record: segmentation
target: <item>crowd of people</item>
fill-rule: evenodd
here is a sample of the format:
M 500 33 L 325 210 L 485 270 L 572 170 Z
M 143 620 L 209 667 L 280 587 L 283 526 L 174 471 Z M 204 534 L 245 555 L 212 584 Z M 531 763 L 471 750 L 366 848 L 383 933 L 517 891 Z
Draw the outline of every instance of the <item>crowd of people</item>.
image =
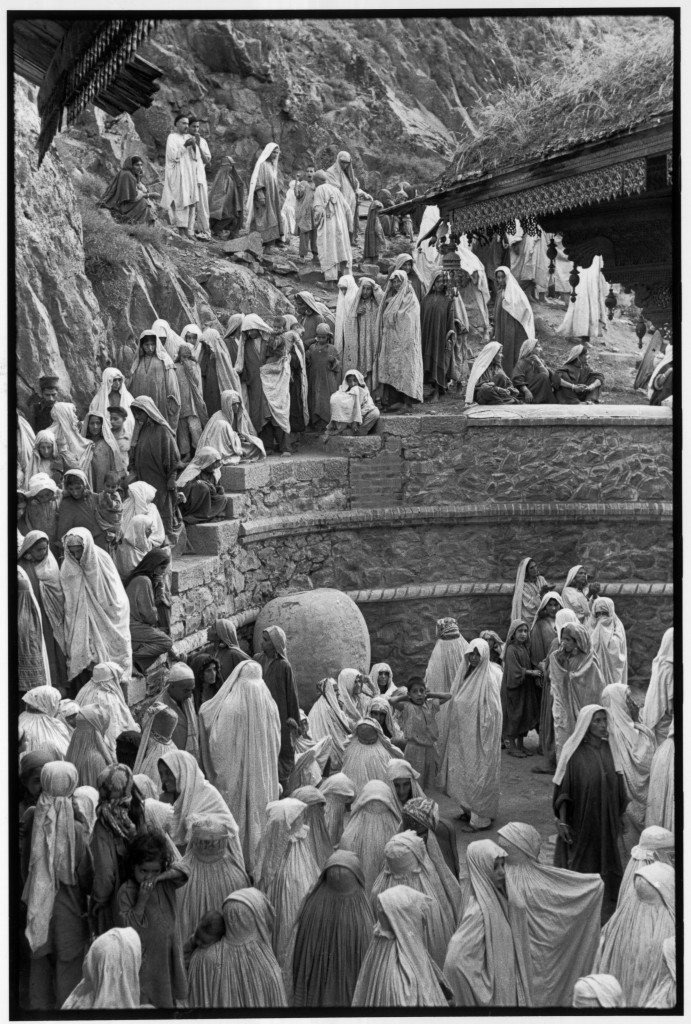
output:
M 20 844 L 24 997 L 27 1009 L 68 1009 L 447 1006 L 466 1007 L 548 1006 L 670 1008 L 675 1004 L 673 629 L 663 636 L 643 702 L 629 682 L 626 632 L 612 602 L 580 564 L 572 568 L 558 591 L 529 557 L 518 565 L 510 622 L 468 640 L 453 617 L 439 619 L 426 673 L 396 684 L 390 665 L 350 666 L 318 683 L 312 704 L 301 709 L 286 634 L 278 625 L 267 626 L 253 658 L 242 648 L 231 619 L 210 626 L 207 645 L 184 660 L 172 654 L 169 632 L 169 541 L 153 485 L 132 481 L 121 508 L 129 541 L 110 554 L 112 523 L 102 523 L 101 496 L 91 491 L 86 469 L 65 471 L 66 500 L 79 507 L 85 525 L 67 526 L 58 543 L 59 567 L 47 532 L 33 529 L 20 539 L 18 576 Z M 539 737 L 537 772 L 552 775 L 556 845 L 528 822 L 512 821 L 497 829 L 496 840 L 478 836 L 464 849 L 457 833 L 482 833 L 498 826 L 503 759 L 533 756 L 533 730 Z M 161 652 L 158 641 L 166 641 L 160 685 L 134 708 L 126 700 L 133 669 L 144 671 Z M 150 402 L 146 421 L 170 434 L 170 426 Z M 441 816 L 437 794 L 445 793 L 452 816 Z M 117 506 L 118 489 L 102 491 Z

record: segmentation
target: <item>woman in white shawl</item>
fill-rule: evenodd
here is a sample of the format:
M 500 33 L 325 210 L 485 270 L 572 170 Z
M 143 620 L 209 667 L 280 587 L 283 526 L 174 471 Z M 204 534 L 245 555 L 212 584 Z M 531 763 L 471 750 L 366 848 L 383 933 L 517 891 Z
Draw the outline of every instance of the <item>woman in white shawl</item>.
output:
M 30 977 L 31 1008 L 46 1011 L 61 1006 L 80 980 L 84 950 L 88 940 L 87 917 L 87 899 L 91 889 L 93 873 L 85 826 L 75 820 L 72 799 L 78 781 L 76 767 L 64 761 L 52 761 L 43 766 L 41 773 L 41 791 L 33 815 L 28 871 L 22 897 L 27 909 L 26 936 L 32 953 Z M 55 994 L 48 995 L 51 979 Z
M 386 738 L 379 722 L 368 717 L 357 722 L 352 735 L 347 742 L 343 759 L 342 770 L 353 782 L 358 794 L 362 792 L 366 784 L 373 780 L 385 781 L 387 765 L 392 758 L 400 758 L 402 751 Z
M 552 695 L 556 753 L 558 758 L 568 738 L 573 732 L 579 713 L 585 706 L 599 703 L 604 686 L 598 659 L 593 650 L 587 628 L 581 624 L 566 623 L 562 628 L 559 647 L 549 655 L 549 675 Z
M 352 212 L 338 187 L 328 181 L 326 173 L 320 170 L 315 173 L 313 180 L 316 187 L 313 202 L 313 214 L 317 235 L 317 246 L 321 270 L 326 281 L 336 281 L 343 274 L 352 270 L 353 257 L 351 239 L 355 222 Z
M 273 949 L 280 967 L 284 968 L 292 931 L 297 919 L 304 898 L 319 878 L 320 870 L 313 856 L 308 839 L 309 829 L 304 820 L 307 807 L 302 801 L 289 797 L 281 800 L 270 802 L 266 809 L 268 817 L 265 829 L 257 852 L 258 858 L 254 873 L 257 878 L 257 888 L 265 894 L 275 911 L 272 939 Z
M 71 737 L 71 729 L 58 717 L 61 695 L 57 688 L 46 685 L 36 687 L 26 692 L 22 698 L 26 710 L 22 711 L 18 720 L 19 753 L 23 755 L 39 748 L 45 748 L 52 753 L 55 760 L 60 760 L 65 758 Z
M 334 845 L 331 841 L 326 825 L 325 817 L 326 797 L 316 786 L 308 784 L 297 788 L 290 793 L 291 797 L 304 803 L 306 807 L 303 823 L 309 827 L 308 845 L 321 872 L 327 860 L 334 853 Z
M 350 153 L 346 151 L 341 151 L 332 165 L 323 172 L 327 183 L 338 189 L 342 196 L 349 212 L 352 224 L 351 229 L 351 240 L 355 240 L 358 234 L 359 223 L 358 212 L 358 194 L 359 183 L 354 175 Z
M 27 472 L 30 465 L 36 442 L 36 436 L 34 431 L 24 416 L 17 410 L 17 431 L 16 435 L 17 447 L 17 485 L 21 487 L 25 480 L 28 480 L 32 474 Z
M 125 534 L 135 514 L 146 516 L 150 523 L 152 528 L 148 538 L 152 548 L 164 546 L 166 541 L 165 531 L 158 508 L 155 504 L 156 490 L 152 485 L 142 481 L 135 481 L 128 484 L 126 497 L 124 498 L 121 528 Z
M 644 829 L 641 834 L 639 842 L 631 851 L 630 859 L 624 873 L 618 896 L 617 907 L 621 906 L 624 899 L 628 897 L 633 890 L 635 872 L 641 867 L 658 861 L 674 867 L 675 857 L 675 838 L 673 833 L 664 827 L 652 826 Z
M 79 422 L 74 404 L 65 402 L 56 402 L 52 409 L 53 430 L 57 443 L 58 451 L 69 468 L 78 469 L 88 474 L 90 467 L 93 448 L 93 443 L 81 434 L 79 427 Z
M 628 799 L 627 814 L 630 824 L 628 837 L 624 837 L 625 848 L 629 850 L 638 839 L 645 825 L 645 815 L 652 760 L 655 750 L 655 742 L 653 734 L 649 728 L 631 717 L 638 712 L 627 687 L 622 683 L 613 683 L 604 688 L 600 702 L 607 711 L 608 715 L 609 743 L 618 760 L 623 775 Z
M 603 678 L 604 684 L 628 684 L 628 675 L 627 641 L 623 624 L 616 614 L 613 600 L 603 597 L 598 597 L 593 601 L 591 639 L 593 650 L 597 656 Z
M 97 411 L 92 405 L 82 421 L 81 432 L 84 437 L 89 439 L 92 445 L 88 475 L 92 490 L 96 493 L 102 490 L 104 478 L 107 472 L 115 472 L 119 478 L 126 474 L 128 458 L 119 445 L 110 426 L 110 418 L 108 412 Z
M 516 404 L 518 400 L 518 393 L 502 367 L 502 348 L 499 342 L 489 342 L 478 354 L 473 363 L 466 388 L 465 401 L 466 408 L 474 404 L 487 405 Z
M 490 300 L 490 292 L 485 268 L 481 260 L 472 250 L 468 242 L 467 235 L 463 234 L 456 249 L 461 262 L 461 269 L 468 275 L 473 292 L 473 297 L 481 318 L 483 326 L 483 337 L 485 341 L 489 339 L 490 324 L 488 308 Z
M 280 746 L 281 728 L 277 706 L 263 680 L 261 668 L 255 661 L 245 661 L 237 666 L 214 697 L 202 705 L 199 715 L 199 739 L 202 764 L 210 781 L 217 787 L 230 808 L 238 825 L 246 869 L 251 873 L 255 872 L 258 846 L 266 820 L 267 804 L 278 799 L 278 755 Z M 238 771 L 238 764 L 244 765 L 242 771 Z
M 17 602 L 16 606 L 17 624 L 18 683 L 20 693 L 37 686 L 51 685 L 51 669 L 44 634 L 41 609 L 34 594 L 30 580 L 23 568 L 17 565 Z
M 384 850 L 387 843 L 399 829 L 401 819 L 397 808 L 395 799 L 387 783 L 380 780 L 374 780 L 367 783 L 353 805 L 351 815 L 339 841 L 338 848 L 352 852 L 359 857 L 365 879 L 365 890 L 369 893 L 384 864 Z
M 674 723 L 672 719 L 667 737 L 656 750 L 652 761 L 645 822 L 647 826 L 657 825 L 674 831 L 675 823 L 675 756 Z
M 208 911 L 217 911 L 229 894 L 249 886 L 249 880 L 245 871 L 237 826 L 233 830 L 227 818 L 211 814 L 202 815 L 194 814 L 190 824 L 190 840 L 182 862 L 188 873 L 188 883 L 177 891 L 177 926 L 181 944 L 185 944 L 194 933 L 199 923 Z
M 471 842 L 467 849 L 467 862 L 472 896 L 459 927 L 450 942 L 444 967 L 444 974 L 453 992 L 456 1007 L 518 1007 L 534 1005 L 533 986 L 526 909 L 522 898 L 507 889 L 505 877 L 506 851 L 491 840 Z
M 451 617 L 447 617 L 436 620 L 436 642 L 428 663 L 424 679 L 426 688 L 436 693 L 450 693 L 452 685 L 468 647 L 468 643 L 461 634 L 457 620 Z
M 247 199 L 245 217 L 245 229 L 247 233 L 258 230 L 265 245 L 271 245 L 280 241 L 284 234 L 284 229 L 278 184 L 278 159 L 280 152 L 278 144 L 271 142 L 266 145 L 256 162 L 251 176 Z
M 576 287 L 576 295 L 575 302 L 569 302 L 562 322 L 556 329 L 556 333 L 565 337 L 573 337 L 595 339 L 599 337 L 601 332 L 600 324 L 604 327 L 607 316 L 607 310 L 604 301 L 608 291 L 608 286 L 602 272 L 603 260 L 602 255 L 597 255 L 592 258 L 589 268 L 579 267 L 580 282 Z
M 131 394 L 126 385 L 123 373 L 115 367 L 110 366 L 103 369 L 101 382 L 99 388 L 91 402 L 90 409 L 95 414 L 107 418 L 109 407 L 118 407 L 123 409 L 127 415 L 121 436 L 117 438 L 122 450 L 127 450 L 133 433 L 135 424 L 131 409 L 131 404 L 135 396 Z
M 337 694 L 337 682 L 329 677 L 317 683 L 317 689 L 319 696 L 313 705 L 307 717 L 310 732 L 313 738 L 317 742 L 327 737 L 331 737 L 331 766 L 333 771 L 341 771 L 346 744 L 351 734 L 351 727 L 345 714 L 340 706 Z
M 351 725 L 354 726 L 359 720 L 367 715 L 371 699 L 363 689 L 366 677 L 357 669 L 351 668 L 344 668 L 339 674 L 337 682 L 338 693 L 340 698 L 339 702 Z
M 427 947 L 426 932 L 431 903 L 431 898 L 405 885 L 397 885 L 378 895 L 375 909 L 377 919 L 372 940 L 361 967 L 352 1003 L 352 1007 L 446 1007 L 448 1003 L 441 985 L 444 981 L 444 977 L 434 963 Z
M 263 396 L 263 417 L 266 421 L 262 428 L 265 444 L 269 446 L 270 452 L 275 446 L 282 456 L 291 455 L 290 440 L 290 390 L 291 372 L 290 355 L 287 345 L 277 338 L 267 346 L 266 357 L 260 368 L 260 377 Z
M 111 1009 L 117 1011 L 140 1008 L 140 993 L 139 974 L 142 956 L 140 937 L 133 927 L 113 928 L 96 938 L 85 956 L 82 971 L 82 979 L 63 1004 L 62 1009 L 68 1011 L 82 1011 Z
M 198 450 L 207 447 L 216 449 L 220 454 L 224 465 L 236 464 L 242 461 L 254 461 L 267 456 L 262 442 L 254 433 L 254 428 L 245 411 L 241 396 L 236 390 L 224 390 L 221 396 L 221 409 L 210 418 L 202 433 L 198 443 Z
M 182 339 L 171 327 L 167 320 L 161 319 L 156 319 L 150 329 L 158 338 L 162 343 L 167 353 L 174 362 L 177 357 Z
M 369 675 L 369 688 L 371 697 L 382 696 L 387 698 L 407 693 L 406 688 L 396 686 L 394 682 L 393 675 L 390 665 L 386 663 L 376 663 L 371 668 Z
M 345 323 L 348 312 L 359 289 L 354 277 L 350 274 L 345 274 L 338 281 L 338 292 L 333 343 L 342 365 L 346 365 L 343 361 L 345 337 Z
M 326 801 L 324 813 L 325 822 L 330 841 L 334 848 L 338 846 L 343 832 L 345 816 L 350 809 L 355 798 L 355 788 L 351 780 L 343 772 L 338 772 L 322 780 L 318 787 Z
M 343 340 L 342 365 L 356 367 L 371 383 L 373 365 L 378 344 L 377 325 L 378 311 L 383 298 L 383 290 L 372 278 L 362 277 L 345 310 L 345 316 L 343 324 Z
M 490 663 L 490 648 L 485 640 L 475 639 L 469 645 L 452 686 L 450 702 L 438 748 L 440 765 L 439 782 L 442 788 L 461 808 L 462 831 L 476 831 L 489 828 L 498 811 L 502 721 L 501 682 Z
M 206 780 L 196 760 L 190 753 L 176 749 L 163 755 L 159 763 L 159 769 L 164 799 L 173 805 L 173 819 L 170 831 L 171 838 L 180 851 L 184 852 L 189 841 L 193 815 L 217 815 L 227 822 L 230 832 L 235 831 L 238 826 L 224 799 L 216 788 Z
M 429 953 L 439 968 L 443 968 L 447 947 L 458 923 L 435 868 L 428 855 L 423 839 L 409 829 L 398 833 L 389 840 L 384 849 L 384 866 L 372 886 L 371 899 L 373 910 L 376 914 L 377 897 L 382 893 L 397 885 L 405 885 L 430 897 L 432 901 L 428 906 L 427 927 L 427 942 Z
M 377 316 L 377 331 L 378 345 L 373 370 L 373 385 L 375 389 L 382 386 L 386 388 L 384 404 L 390 407 L 402 405 L 409 409 L 414 401 L 423 402 L 423 367 L 419 302 L 405 272 L 401 270 L 395 270 L 389 279 Z
M 508 854 L 505 869 L 508 901 L 523 900 L 526 910 L 535 1005 L 555 1007 L 568 1005 L 576 980 L 591 968 L 597 951 L 600 932 L 600 916 L 604 885 L 599 875 L 574 872 L 542 864 L 539 860 L 541 841 L 539 833 L 533 826 L 520 822 L 511 822 L 498 830 L 499 837 Z
M 63 686 L 66 680 L 64 625 L 64 597 L 60 581 L 60 572 L 57 561 L 50 550 L 48 535 L 40 530 L 32 530 L 23 539 L 17 557 L 31 584 L 39 612 L 48 664 L 48 673 L 47 680 L 58 687 Z
M 349 430 L 355 436 L 365 435 L 371 432 L 378 422 L 380 414 L 372 398 L 363 376 L 357 369 L 346 370 L 342 385 L 330 397 L 330 422 L 327 427 L 327 431 L 342 434 Z M 324 436 L 324 443 L 328 441 L 329 433 Z
M 151 330 L 141 332 L 135 357 L 130 370 L 129 386 L 135 400 L 144 397 L 149 397 L 168 424 L 175 437 L 180 411 L 180 391 L 174 363 L 156 332 Z M 137 430 L 132 441 L 136 443 Z
M 114 561 L 120 575 L 123 580 L 129 576 L 153 547 L 150 538 L 152 531 L 151 521 L 147 515 L 135 515 L 130 521 L 115 551 Z
M 542 592 L 547 586 L 547 580 L 540 574 L 537 564 L 534 559 L 527 557 L 521 560 L 517 570 L 515 587 L 512 602 L 511 621 L 521 619 L 528 624 L 533 623 L 542 599 Z
M 674 631 L 672 627 L 664 633 L 657 655 L 652 663 L 651 674 L 641 718 L 644 724 L 654 731 L 657 744 L 661 745 L 666 738 L 674 715 Z
M 114 661 L 105 661 L 95 665 L 90 680 L 80 689 L 75 699 L 78 705 L 97 704 L 108 709 L 109 721 L 105 736 L 106 744 L 114 757 L 116 750 L 116 738 L 124 731 L 140 731 L 125 700 L 121 684 L 125 674 L 123 668 Z
M 562 592 L 563 608 L 573 610 L 581 624 L 589 625 L 592 611 L 592 603 L 584 593 L 587 582 L 587 574 L 583 565 L 576 565 L 569 570 Z
M 634 875 L 633 892 L 618 908 L 602 930 L 598 952 L 593 971 L 611 974 L 619 980 L 624 994 L 624 1006 L 640 1009 L 645 1006 L 666 971 L 662 948 L 663 942 L 675 935 L 675 870 L 667 864 L 656 862 L 639 868 Z
M 48 476 L 57 486 L 62 484 L 66 464 L 60 455 L 54 430 L 39 430 L 25 459 L 18 450 L 18 455 L 25 470 L 18 478 L 18 486 L 28 489 L 32 478 L 37 475 Z
M 65 598 L 65 647 L 69 678 L 73 679 L 92 665 L 114 660 L 123 670 L 125 680 L 129 679 L 132 669 L 132 653 L 129 624 L 129 602 L 116 568 L 109 555 L 95 546 L 91 533 L 82 526 L 69 531 L 63 538 L 65 557 L 60 570 L 62 587 Z
M 504 371 L 510 377 L 518 357 L 521 346 L 527 338 L 536 336 L 532 308 L 528 298 L 509 268 L 505 266 L 498 266 L 495 272 L 495 283 L 497 294 L 495 306 L 494 331 L 494 338 L 502 346 Z
M 664 940 L 662 944 L 662 949 L 664 965 L 658 983 L 646 1003 L 646 1009 L 671 1009 L 675 1007 L 677 1002 L 676 969 L 676 938 L 672 936 Z

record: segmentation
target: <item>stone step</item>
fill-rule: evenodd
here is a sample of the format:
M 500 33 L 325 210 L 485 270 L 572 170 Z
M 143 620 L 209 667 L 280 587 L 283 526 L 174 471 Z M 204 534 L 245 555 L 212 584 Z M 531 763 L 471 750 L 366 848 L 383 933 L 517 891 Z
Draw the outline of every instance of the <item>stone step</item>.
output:
M 192 589 L 206 585 L 219 576 L 222 571 L 221 561 L 218 556 L 190 555 L 186 555 L 172 561 L 171 592 L 174 596 L 182 594 Z
M 240 525 L 239 521 L 227 519 L 187 527 L 188 549 L 188 554 L 197 555 L 216 555 L 226 554 L 235 547 L 239 533 Z
M 245 519 L 257 515 L 275 514 L 280 511 L 290 514 L 317 509 L 326 511 L 348 508 L 350 450 L 347 446 L 339 449 L 338 454 L 307 453 L 278 458 L 270 458 L 260 462 L 223 467 L 221 471 L 221 484 L 230 497 L 229 508 L 234 518 Z M 362 450 L 373 454 L 377 444 L 382 442 L 377 438 L 347 439 L 364 444 Z

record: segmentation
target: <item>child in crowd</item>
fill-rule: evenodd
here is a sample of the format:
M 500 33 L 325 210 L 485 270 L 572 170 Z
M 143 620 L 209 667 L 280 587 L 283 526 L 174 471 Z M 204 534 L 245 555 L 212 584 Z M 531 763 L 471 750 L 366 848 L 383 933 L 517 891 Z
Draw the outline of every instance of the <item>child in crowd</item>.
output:
M 96 513 L 99 524 L 104 531 L 108 542 L 108 552 L 113 558 L 116 547 L 122 536 L 122 527 L 123 505 L 122 498 L 118 490 L 120 483 L 119 473 L 110 470 L 104 477 L 103 490 L 97 494 L 97 500 Z
M 155 832 L 135 837 L 128 849 L 128 866 L 129 880 L 120 887 L 118 894 L 118 912 L 121 926 L 134 928 L 140 936 L 142 947 L 142 965 L 140 975 L 141 1000 L 158 1008 L 175 1007 L 177 1001 L 185 999 L 187 994 L 187 983 L 176 925 L 176 890 L 187 882 L 187 871 L 181 862 L 171 865 L 170 853 L 163 834 Z
M 185 968 L 189 971 L 192 959 L 196 951 L 205 949 L 219 941 L 225 936 L 225 923 L 222 913 L 218 911 L 208 911 L 201 919 L 194 933 L 185 943 L 183 950 Z
M 437 716 L 440 705 L 450 700 L 452 695 L 445 693 L 433 693 L 427 690 L 423 679 L 414 676 L 407 684 L 408 693 L 389 698 L 391 705 L 395 708 L 405 739 L 405 759 L 420 773 L 420 785 L 425 792 L 429 792 L 434 786 L 436 773 L 436 745 L 439 735 Z

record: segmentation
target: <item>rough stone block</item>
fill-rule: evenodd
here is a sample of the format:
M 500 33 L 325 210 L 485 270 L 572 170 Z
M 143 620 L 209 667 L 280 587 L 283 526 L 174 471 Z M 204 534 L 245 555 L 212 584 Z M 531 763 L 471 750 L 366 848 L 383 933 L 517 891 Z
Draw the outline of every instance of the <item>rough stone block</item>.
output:
M 409 437 L 420 433 L 420 424 L 421 416 L 405 415 L 383 414 L 378 421 L 378 427 L 379 433 L 385 436 L 390 435 L 402 437 Z
M 221 560 L 217 557 L 213 557 L 194 555 L 186 555 L 173 561 L 171 579 L 171 590 L 173 594 L 180 594 L 184 592 L 204 585 L 216 578 L 221 570 Z
M 146 678 L 142 676 L 134 674 L 127 685 L 127 702 L 130 707 L 137 704 L 146 698 Z
M 380 452 L 382 448 L 382 437 L 369 435 L 360 437 L 354 436 L 332 436 L 331 436 L 326 446 L 330 453 L 347 456 L 351 458 L 365 458 L 370 457 Z
M 314 284 L 323 283 L 323 276 L 318 264 L 307 264 L 307 265 L 299 268 L 297 273 L 301 284 L 310 283 Z
M 222 247 L 224 253 L 228 254 L 248 251 L 253 253 L 260 258 L 263 253 L 263 245 L 260 232 L 253 232 L 248 235 L 239 237 L 225 242 Z
M 228 520 L 212 523 L 207 523 L 187 527 L 189 551 L 195 555 L 217 555 L 226 554 L 236 546 L 240 527 L 240 522 Z
M 232 492 L 245 492 L 267 486 L 270 479 L 270 468 L 267 461 L 250 463 L 224 467 L 222 471 L 222 486 Z
M 371 278 L 376 280 L 377 277 L 380 271 L 379 265 L 375 264 L 361 263 L 361 270 L 363 275 Z

